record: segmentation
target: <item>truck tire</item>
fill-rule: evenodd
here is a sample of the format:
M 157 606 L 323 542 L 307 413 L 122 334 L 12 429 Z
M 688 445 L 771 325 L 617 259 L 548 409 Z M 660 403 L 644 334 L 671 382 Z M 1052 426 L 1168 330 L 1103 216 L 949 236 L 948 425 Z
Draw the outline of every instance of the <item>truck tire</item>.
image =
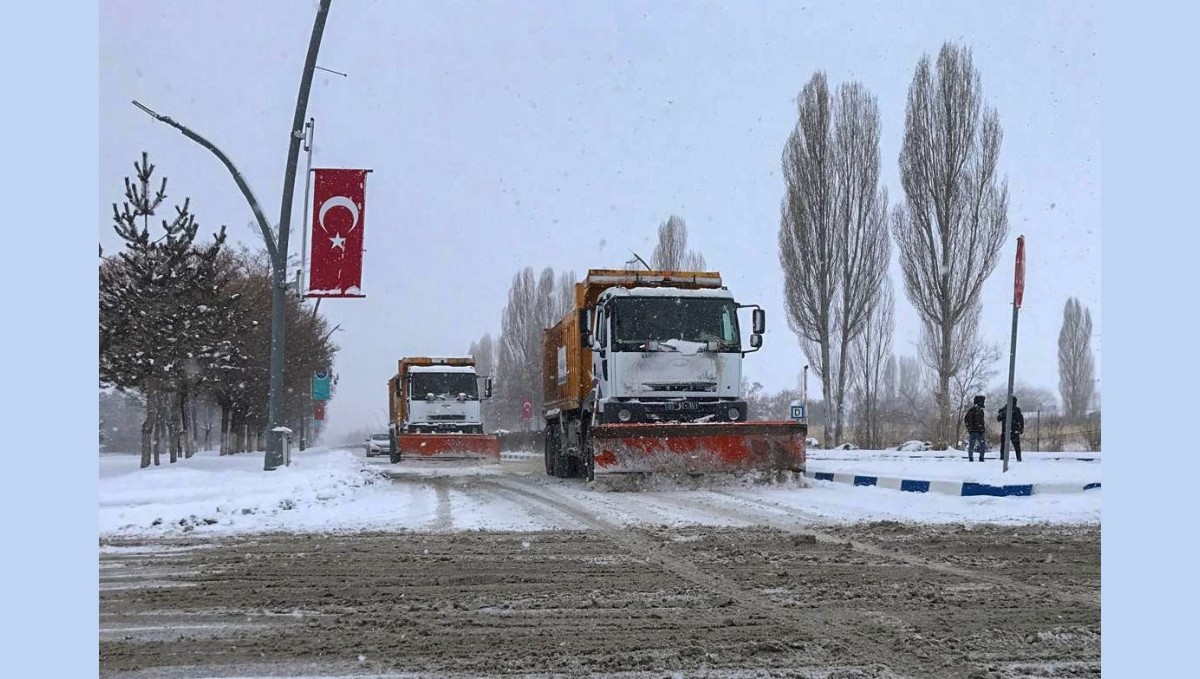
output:
M 400 457 L 397 445 L 395 430 L 391 430 L 389 433 L 389 459 L 390 463 L 395 464 L 400 461 Z

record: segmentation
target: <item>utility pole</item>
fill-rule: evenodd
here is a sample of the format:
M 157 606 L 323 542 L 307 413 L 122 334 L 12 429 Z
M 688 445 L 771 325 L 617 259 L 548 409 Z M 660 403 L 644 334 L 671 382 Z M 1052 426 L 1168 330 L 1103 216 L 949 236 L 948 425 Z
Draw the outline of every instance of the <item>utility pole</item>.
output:
M 285 436 L 283 418 L 284 366 L 288 244 L 292 202 L 294 198 L 295 174 L 301 140 L 306 135 L 303 127 L 313 74 L 331 0 L 320 0 L 309 45 L 299 90 L 294 120 L 289 133 L 289 150 L 285 167 L 285 179 L 277 237 L 273 234 L 262 210 L 240 173 L 225 154 L 209 141 L 168 117 L 160 115 L 134 100 L 136 106 L 158 120 L 178 129 L 186 136 L 212 152 L 229 170 L 242 193 L 249 203 L 261 230 L 272 266 L 272 303 L 270 381 L 268 408 L 268 436 L 264 462 L 264 471 L 271 471 L 284 464 Z
M 807 383 L 807 375 L 809 367 L 807 364 L 803 367 L 802 378 L 802 382 L 801 387 L 805 418 L 806 422 L 810 419 L 808 417 L 809 413 L 808 406 Z

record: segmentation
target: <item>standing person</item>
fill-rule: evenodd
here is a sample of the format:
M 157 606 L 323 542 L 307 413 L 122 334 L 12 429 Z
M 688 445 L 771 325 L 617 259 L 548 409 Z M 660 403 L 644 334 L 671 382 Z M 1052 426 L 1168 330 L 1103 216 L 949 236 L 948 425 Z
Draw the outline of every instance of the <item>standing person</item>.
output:
M 1017 405 L 1017 398 L 1013 395 L 1011 403 L 1013 409 L 1011 426 L 1012 430 L 1009 436 L 1012 446 L 1015 452 L 1017 461 L 1021 461 L 1020 435 L 1024 432 L 1024 420 L 1020 409 Z M 999 408 L 997 419 L 1000 423 L 1003 431 L 1006 417 L 1006 410 L 1007 406 Z
M 976 395 L 972 407 L 967 410 L 964 419 L 969 437 L 967 449 L 969 461 L 974 461 L 974 450 L 978 448 L 980 461 L 984 461 L 984 455 L 986 451 L 986 418 L 984 410 L 985 397 L 981 395 Z

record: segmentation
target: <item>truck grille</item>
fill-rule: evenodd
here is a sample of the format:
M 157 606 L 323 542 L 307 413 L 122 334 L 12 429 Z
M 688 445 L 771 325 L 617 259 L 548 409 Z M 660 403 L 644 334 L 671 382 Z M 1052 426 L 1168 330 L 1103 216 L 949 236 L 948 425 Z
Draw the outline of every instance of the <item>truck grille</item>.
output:
M 702 383 L 662 383 L 658 384 L 646 383 L 642 386 L 654 391 L 665 392 L 716 392 L 716 383 L 704 382 Z

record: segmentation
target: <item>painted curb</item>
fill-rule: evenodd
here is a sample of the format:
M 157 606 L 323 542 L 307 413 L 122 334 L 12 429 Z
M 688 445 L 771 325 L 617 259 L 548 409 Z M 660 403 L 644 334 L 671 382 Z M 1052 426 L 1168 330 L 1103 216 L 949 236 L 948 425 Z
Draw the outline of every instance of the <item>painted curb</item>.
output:
M 1095 482 L 1084 484 L 1027 484 L 993 485 L 982 483 L 906 479 L 849 473 L 806 471 L 804 476 L 819 481 L 827 481 L 858 486 L 873 486 L 908 492 L 931 492 L 955 496 L 982 496 L 1011 497 L 1082 492 L 1101 488 L 1101 482 Z
M 540 454 L 528 452 L 506 452 L 502 451 L 499 458 L 503 461 L 523 461 L 543 457 Z

